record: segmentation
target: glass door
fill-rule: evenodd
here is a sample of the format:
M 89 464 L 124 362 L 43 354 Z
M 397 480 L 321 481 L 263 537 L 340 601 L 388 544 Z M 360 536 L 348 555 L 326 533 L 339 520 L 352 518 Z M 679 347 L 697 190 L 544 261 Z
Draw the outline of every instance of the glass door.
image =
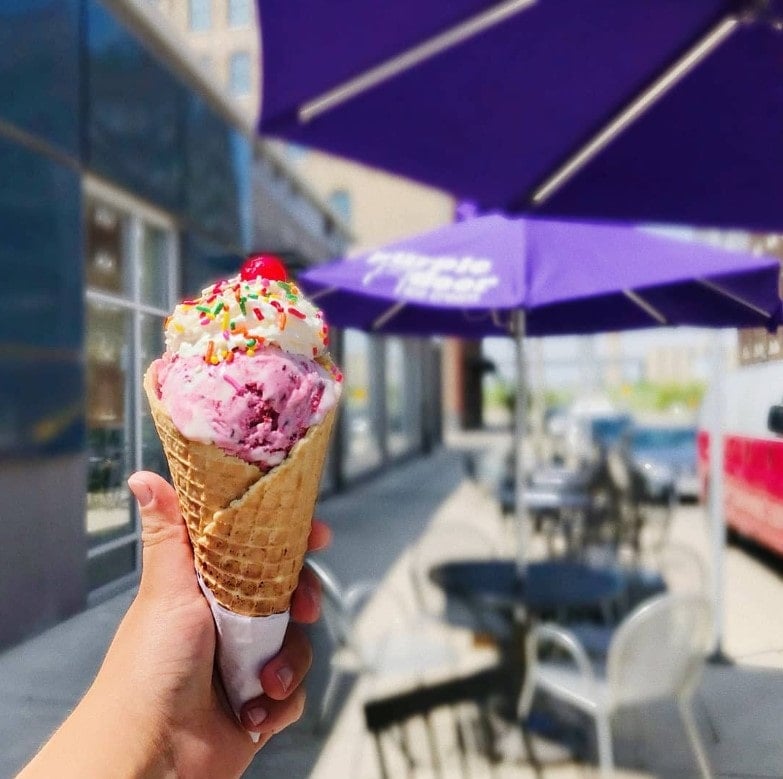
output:
M 141 389 L 141 376 L 149 361 L 159 354 L 163 346 L 163 320 L 175 301 L 178 258 L 176 234 L 172 220 L 132 198 L 89 178 L 85 185 L 87 308 L 86 344 L 88 472 L 85 528 L 88 540 L 87 576 L 90 593 L 100 593 L 138 575 L 140 553 L 138 516 L 126 485 L 128 475 L 141 467 L 166 474 L 164 458 Z

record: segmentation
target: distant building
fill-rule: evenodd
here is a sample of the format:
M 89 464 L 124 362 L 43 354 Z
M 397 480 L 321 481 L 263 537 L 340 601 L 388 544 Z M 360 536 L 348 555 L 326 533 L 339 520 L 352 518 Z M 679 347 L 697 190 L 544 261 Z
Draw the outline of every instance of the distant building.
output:
M 709 366 L 708 342 L 702 338 L 691 344 L 675 343 L 666 343 L 649 348 L 644 361 L 644 377 L 646 381 L 659 384 L 686 384 L 698 381 L 703 381 L 708 376 Z
M 226 92 L 247 117 L 254 119 L 258 112 L 259 80 L 259 40 L 255 0 L 136 0 L 154 8 L 165 17 L 191 49 L 199 64 Z
M 455 200 L 443 192 L 388 173 L 330 155 L 306 149 L 294 144 L 275 144 L 295 170 L 305 178 L 317 194 L 346 219 L 354 236 L 351 251 L 360 252 L 450 223 L 454 220 Z

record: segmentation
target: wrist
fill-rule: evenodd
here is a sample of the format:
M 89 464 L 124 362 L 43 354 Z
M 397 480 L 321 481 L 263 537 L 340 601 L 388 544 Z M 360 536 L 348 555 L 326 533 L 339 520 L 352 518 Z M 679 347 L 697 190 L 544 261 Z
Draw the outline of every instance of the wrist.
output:
M 93 750 L 102 755 L 104 770 L 111 765 L 112 775 L 121 779 L 162 779 L 175 776 L 170 743 L 163 723 L 157 721 L 153 707 L 146 701 L 147 711 L 129 705 L 130 701 L 108 696 L 105 691 L 91 689 L 74 714 L 78 714 L 77 733 L 93 732 L 97 749 Z M 103 771 L 99 776 L 107 775 Z
M 114 698 L 107 705 L 105 693 L 97 693 L 91 688 L 76 708 L 37 755 L 19 775 L 18 779 L 50 779 L 53 775 L 63 779 L 104 779 L 109 775 L 118 779 L 166 779 L 176 776 L 170 751 L 162 729 L 154 728 L 148 717 L 141 717 L 133 711 L 123 711 L 123 703 Z

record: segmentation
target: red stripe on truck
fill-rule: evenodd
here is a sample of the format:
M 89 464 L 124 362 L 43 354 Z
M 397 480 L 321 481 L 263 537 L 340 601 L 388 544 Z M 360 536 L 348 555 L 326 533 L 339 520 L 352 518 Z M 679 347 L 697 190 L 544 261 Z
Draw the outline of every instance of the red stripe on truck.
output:
M 724 501 L 726 522 L 730 528 L 779 554 L 783 555 L 783 441 L 756 438 L 734 435 L 726 435 L 724 445 Z M 706 500 L 709 481 L 709 432 L 699 431 L 697 442 L 699 478 L 702 490 L 702 497 Z

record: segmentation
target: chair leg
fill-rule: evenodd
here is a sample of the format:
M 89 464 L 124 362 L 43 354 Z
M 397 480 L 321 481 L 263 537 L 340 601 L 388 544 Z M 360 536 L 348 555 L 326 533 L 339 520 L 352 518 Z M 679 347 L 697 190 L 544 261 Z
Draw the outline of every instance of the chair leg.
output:
M 614 771 L 612 739 L 610 718 L 608 714 L 602 711 L 598 711 L 595 716 L 596 720 L 596 726 L 598 750 L 599 766 L 601 779 L 612 779 Z
M 691 706 L 691 701 L 689 697 L 678 698 L 678 704 L 680 712 L 685 728 L 688 737 L 697 760 L 701 775 L 705 779 L 712 779 L 712 774 L 707 756 L 699 735 L 695 720 Z
M 536 686 L 534 676 L 533 669 L 529 667 L 524 680 L 517 706 L 517 716 L 521 719 L 526 719 L 530 712 L 532 705 Z
M 316 733 L 320 733 L 324 732 L 327 720 L 327 716 L 331 713 L 331 710 L 338 687 L 339 682 L 343 674 L 341 669 L 333 665 L 330 668 L 328 680 L 321 702 L 319 709 L 318 717 L 314 729 Z

